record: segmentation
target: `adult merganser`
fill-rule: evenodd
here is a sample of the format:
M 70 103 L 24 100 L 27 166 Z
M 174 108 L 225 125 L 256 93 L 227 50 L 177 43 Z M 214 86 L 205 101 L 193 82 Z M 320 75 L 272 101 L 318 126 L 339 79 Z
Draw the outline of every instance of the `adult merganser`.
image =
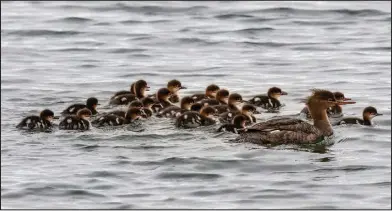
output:
M 258 123 L 244 130 L 246 131 L 240 135 L 236 140 L 260 144 L 265 144 L 269 143 L 274 144 L 309 144 L 316 143 L 323 140 L 326 137 L 333 135 L 333 130 L 327 115 L 327 109 L 337 104 L 340 105 L 351 104 L 356 103 L 351 101 L 337 101 L 333 93 L 329 91 L 325 90 L 314 89 L 312 95 L 306 100 L 313 120 L 313 125 L 299 119 L 291 118 L 272 119 L 265 122 Z

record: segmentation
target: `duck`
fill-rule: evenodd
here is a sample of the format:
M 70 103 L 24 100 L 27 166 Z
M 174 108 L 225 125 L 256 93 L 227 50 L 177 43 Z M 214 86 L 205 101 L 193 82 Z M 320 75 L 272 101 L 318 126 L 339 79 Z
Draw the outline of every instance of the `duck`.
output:
M 213 108 L 217 109 L 217 114 L 221 114 L 227 112 L 233 112 L 235 113 L 240 112 L 239 104 L 240 106 L 243 102 L 244 103 L 248 101 L 243 100 L 241 95 L 237 93 L 232 93 L 231 95 L 230 93 L 228 100 L 228 104 L 224 105 L 214 105 Z
M 227 105 L 228 103 L 228 99 L 230 94 L 228 90 L 224 89 L 220 89 L 217 93 L 215 99 L 205 99 L 201 101 L 199 101 L 202 105 L 206 106 L 221 105 Z
M 173 105 L 169 100 L 169 99 L 172 94 L 169 89 L 165 88 L 162 88 L 158 90 L 156 94 L 155 104 L 153 106 L 152 104 L 151 110 L 152 108 L 153 112 L 157 113 L 165 108 Z
M 192 104 L 193 106 L 194 101 L 192 97 L 188 96 L 181 99 L 181 107 L 176 106 L 174 105 L 167 107 L 164 109 L 158 112 L 157 117 L 166 117 L 175 118 L 187 111 L 190 111 Z
M 98 123 L 112 120 L 113 119 L 112 115 L 124 118 L 126 118 L 126 113 L 132 108 L 143 109 L 143 103 L 139 100 L 133 100 L 129 105 L 129 107 L 124 110 L 117 110 L 106 113 L 92 121 L 92 125 L 100 124 Z
M 367 107 L 363 110 L 362 119 L 357 117 L 350 117 L 344 118 L 340 120 L 336 123 L 333 125 L 342 125 L 353 124 L 357 124 L 361 125 L 370 126 L 372 125 L 372 121 L 371 121 L 374 117 L 384 115 L 379 113 L 378 113 L 376 108 L 372 106 L 368 106 L 370 107 Z
M 256 111 L 256 107 L 250 104 L 246 104 L 242 107 L 241 112 L 236 112 L 230 111 L 222 113 L 219 115 L 219 119 L 221 123 L 231 123 L 234 118 L 235 117 L 242 114 L 243 116 L 247 117 L 247 124 L 251 124 L 256 123 L 256 119 L 253 115 Z
M 220 132 L 226 131 L 238 134 L 242 132 L 244 131 L 238 129 L 244 129 L 249 122 L 250 124 L 249 117 L 246 116 L 242 114 L 238 114 L 232 119 L 232 123 L 227 123 L 223 125 L 220 126 L 217 131 Z
M 194 101 L 197 102 L 198 102 L 205 99 L 216 99 L 217 92 L 221 89 L 220 88 L 218 85 L 214 84 L 211 84 L 206 87 L 205 94 L 195 94 L 191 96 Z
M 200 103 L 195 103 L 191 106 L 190 110 L 193 111 L 200 112 L 200 111 L 203 107 L 204 106 Z
M 91 110 L 87 108 L 79 109 L 76 115 L 70 115 L 65 117 L 59 124 L 59 129 L 62 130 L 79 130 L 83 131 L 91 129 L 90 128 L 90 124 L 88 120 L 92 114 Z
M 130 85 L 130 90 L 128 91 L 124 90 L 116 92 L 111 98 L 112 99 L 119 95 L 128 94 L 132 94 L 136 96 L 137 98 L 141 98 L 145 97 L 147 90 L 148 92 L 150 88 L 145 80 L 138 80 Z
M 86 104 L 73 104 L 71 105 L 60 113 L 65 116 L 68 115 L 73 115 L 77 114 L 77 112 L 81 109 L 85 108 L 89 109 L 92 113 L 92 115 L 97 115 L 98 113 L 98 111 L 96 109 L 97 105 L 101 105 L 98 103 L 98 99 L 94 97 L 91 97 L 87 99 Z
M 249 127 L 245 128 L 243 132 L 236 138 L 237 141 L 244 142 L 249 142 L 257 144 L 315 144 L 325 139 L 325 138 L 333 135 L 333 130 L 328 118 L 327 111 L 328 108 L 336 105 L 354 104 L 354 101 L 337 101 L 333 93 L 327 90 L 319 89 L 312 89 L 312 95 L 307 98 L 306 102 L 308 106 L 313 120 L 313 124 L 311 124 L 306 121 L 296 118 L 289 118 L 271 119 L 264 122 L 257 123 Z
M 143 112 L 142 108 L 136 107 L 132 107 L 134 108 L 129 108 L 124 117 L 113 114 L 109 114 L 105 116 L 100 118 L 95 122 L 95 126 L 97 127 L 112 126 L 116 126 L 133 123 L 134 122 L 139 119 L 144 118 L 141 116 L 145 115 L 144 110 Z
M 183 89 L 187 89 L 187 87 L 182 86 L 181 82 L 179 80 L 173 79 L 174 80 L 170 80 L 167 84 L 167 88 L 170 92 L 171 94 L 168 99 L 168 101 L 172 103 L 176 103 L 180 102 L 179 93 L 178 95 L 179 90 Z M 156 95 L 150 95 L 149 97 L 156 99 Z
M 329 117 L 335 117 L 333 118 L 342 117 L 343 115 L 342 108 L 343 107 L 339 105 L 335 105 L 332 107 L 328 108 L 327 113 Z M 335 92 L 333 93 L 337 101 L 348 101 L 352 99 L 350 98 L 346 98 L 344 94 L 341 92 Z M 308 119 L 310 119 L 311 118 L 310 113 L 307 106 L 306 106 L 301 110 L 300 115 Z
M 185 112 L 176 118 L 175 126 L 181 128 L 195 128 L 201 126 L 207 126 L 215 124 L 216 122 L 213 116 L 217 112 L 215 111 L 217 110 L 210 106 L 204 106 L 200 111 L 200 112 L 193 111 L 189 111 Z
M 280 97 L 283 95 L 288 95 L 288 93 L 284 91 L 280 90 L 282 89 L 278 87 L 272 87 L 268 90 L 267 95 L 258 95 L 249 100 L 249 103 L 262 108 L 267 109 L 271 109 L 275 110 L 280 108 L 282 105 L 280 102 Z
M 48 109 L 45 109 L 41 111 L 39 116 L 35 115 L 28 116 L 23 119 L 16 127 L 16 128 L 21 129 L 27 129 L 31 130 L 36 129 L 45 130 L 50 129 L 53 127 L 52 123 L 51 123 L 54 118 L 54 112 Z
M 111 98 L 109 104 L 112 105 L 126 105 L 132 102 L 132 101 L 141 99 L 145 97 L 146 96 L 146 92 L 149 91 L 149 87 L 146 81 L 142 80 L 137 81 L 131 85 L 131 87 L 130 91 L 120 91 L 114 94 Z
M 141 116 L 144 118 L 148 118 L 151 117 L 153 113 L 152 107 L 156 102 L 151 98 L 149 97 L 145 97 L 141 99 L 142 105 L 143 103 L 143 107 L 142 111 L 143 110 L 145 114 Z

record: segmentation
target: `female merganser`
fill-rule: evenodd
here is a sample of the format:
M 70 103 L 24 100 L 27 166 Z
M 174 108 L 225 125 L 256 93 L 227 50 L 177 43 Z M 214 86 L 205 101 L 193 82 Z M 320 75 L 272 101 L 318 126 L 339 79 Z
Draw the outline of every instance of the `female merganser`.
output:
M 111 98 L 112 99 L 119 95 L 129 94 L 133 94 L 134 95 L 138 98 L 140 99 L 144 97 L 145 97 L 147 91 L 149 91 L 149 87 L 150 88 L 145 80 L 139 80 L 131 84 L 130 89 L 130 91 L 124 91 L 126 90 L 120 91 L 115 93 Z
M 59 129 L 62 130 L 89 130 L 90 126 L 90 124 L 88 120 L 87 120 L 92 114 L 92 113 L 89 109 L 85 108 L 83 108 L 78 111 L 76 115 L 74 115 L 66 116 L 59 124 Z
M 338 105 L 334 105 L 333 107 L 328 108 L 327 113 L 329 117 L 339 117 L 343 116 L 342 110 L 342 106 Z M 335 99 L 338 101 L 347 101 L 352 99 L 350 98 L 346 98 L 342 92 L 334 92 Z M 311 116 L 307 106 L 306 106 L 301 110 L 300 115 L 302 115 L 309 119 L 311 118 Z
M 282 91 L 280 88 L 276 87 L 273 87 L 268 90 L 267 95 L 258 95 L 252 98 L 249 102 L 250 103 L 256 106 L 259 106 L 265 109 L 278 109 L 282 106 L 279 100 L 279 99 L 281 96 L 282 95 L 287 95 L 287 92 Z
M 201 109 L 200 113 L 193 111 L 188 111 L 177 117 L 175 124 L 177 127 L 190 128 L 195 128 L 201 126 L 206 126 L 215 124 L 216 122 L 212 116 L 216 114 L 216 109 L 215 109 L 210 106 L 206 106 Z
M 370 107 L 366 107 L 363 111 L 363 119 L 359 118 L 353 117 L 344 118 L 335 124 L 336 125 L 353 124 L 357 124 L 369 126 L 372 125 L 372 119 L 377 116 L 381 116 L 383 114 L 378 113 L 375 107 L 369 106 Z
M 111 126 L 116 126 L 125 124 L 129 124 L 141 118 L 145 114 L 141 108 L 134 107 L 129 109 L 128 110 L 125 115 L 125 117 L 112 114 L 107 115 L 98 119 L 96 123 L 96 127 Z
M 63 115 L 75 115 L 80 109 L 87 108 L 91 111 L 93 115 L 99 114 L 98 113 L 96 110 L 97 105 L 101 105 L 97 103 L 99 102 L 98 101 L 97 98 L 92 97 L 87 99 L 86 104 L 74 104 L 70 106 L 60 113 Z
M 115 95 L 111 97 L 109 104 L 114 105 L 126 105 L 135 100 L 145 97 L 147 90 L 148 92 L 150 87 L 147 84 L 147 82 L 143 80 L 139 80 L 131 85 L 131 91 L 122 91 L 115 93 Z
M 238 114 L 240 115 L 236 115 L 232 121 L 234 123 L 230 123 L 222 125 L 217 131 L 220 132 L 224 131 L 231 132 L 238 134 L 244 131 L 242 130 L 237 130 L 239 129 L 243 129 L 247 126 L 245 125 L 251 122 L 249 122 L 249 117 L 245 116 L 246 115 Z
M 143 104 L 143 108 L 142 110 L 144 111 L 145 115 L 143 115 L 143 118 L 147 118 L 152 116 L 153 112 L 152 107 L 155 103 L 155 102 L 152 98 L 148 97 L 144 97 L 146 98 L 142 98 L 141 101 Z
M 313 125 L 299 119 L 288 118 L 274 119 L 264 122 L 258 123 L 246 129 L 237 139 L 239 141 L 244 141 L 259 144 L 264 144 L 268 143 L 277 144 L 309 144 L 316 143 L 324 139 L 324 137 L 333 135 L 333 130 L 326 112 L 328 108 L 337 104 L 342 105 L 356 103 L 351 101 L 337 101 L 333 93 L 326 90 L 320 90 L 314 89 L 312 95 L 306 100 L 313 120 Z
M 174 105 L 167 107 L 159 112 L 157 115 L 157 117 L 166 117 L 175 118 L 187 111 L 190 111 L 192 104 L 193 106 L 194 101 L 192 97 L 191 97 L 188 96 L 181 99 L 181 107 L 176 106 Z
M 225 89 L 220 89 L 217 93 L 215 99 L 207 99 L 200 101 L 201 104 L 205 106 L 222 105 L 228 105 L 229 91 Z
M 169 100 L 169 97 L 172 95 L 169 89 L 165 88 L 162 88 L 157 91 L 156 96 L 155 103 L 151 108 L 154 112 L 158 112 L 165 108 L 170 106 L 173 105 Z
M 23 129 L 31 129 L 29 130 L 35 129 L 39 129 L 44 130 L 48 129 L 52 127 L 52 125 L 51 121 L 53 120 L 54 116 L 54 112 L 48 109 L 46 109 L 42 111 L 41 112 L 39 116 L 34 115 L 26 117 L 16 126 L 16 128 Z
M 212 107 L 216 109 L 217 109 L 217 114 L 221 114 L 225 112 L 240 112 L 240 110 L 238 107 L 238 106 L 246 101 L 243 100 L 241 95 L 237 93 L 233 93 L 229 95 L 228 104 L 226 105 L 216 105 Z
M 205 91 L 205 94 L 195 94 L 191 96 L 194 100 L 196 102 L 198 102 L 205 99 L 215 99 L 218 91 L 220 90 L 220 87 L 214 84 L 208 85 Z
M 252 105 L 248 104 L 246 104 L 242 107 L 241 112 L 235 112 L 231 111 L 229 112 L 225 112 L 219 115 L 219 119 L 221 123 L 225 123 L 225 122 L 229 123 L 232 122 L 234 116 L 243 114 L 242 115 L 248 118 L 248 122 L 251 124 L 252 123 L 256 123 L 256 119 L 253 115 L 256 111 L 256 107 Z

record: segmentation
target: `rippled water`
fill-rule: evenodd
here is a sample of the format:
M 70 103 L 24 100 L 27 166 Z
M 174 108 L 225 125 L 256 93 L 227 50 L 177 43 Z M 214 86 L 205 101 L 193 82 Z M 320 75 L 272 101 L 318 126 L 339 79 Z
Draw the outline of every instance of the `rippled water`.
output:
M 250 208 L 391 208 L 391 19 L 390 2 L 95 2 L 1 2 L 1 196 L 1 208 Z M 128 88 L 130 83 L 139 79 L 146 79 L 154 91 L 163 86 L 175 77 L 190 89 L 181 92 L 182 96 L 202 91 L 212 82 L 233 92 L 240 92 L 247 100 L 253 95 L 263 93 L 271 86 L 279 86 L 290 95 L 281 99 L 286 105 L 278 115 L 298 113 L 302 106 L 300 99 L 308 95 L 310 88 L 323 88 L 343 92 L 358 103 L 344 107 L 345 116 L 360 115 L 364 107 L 372 105 L 385 115 L 374 119 L 375 127 L 350 126 L 333 128 L 336 133 L 335 144 L 326 148 L 270 147 L 230 142 L 236 135 L 213 132 L 216 127 L 187 130 L 175 129 L 171 121 L 164 119 L 152 119 L 143 123 L 144 132 L 136 132 L 130 127 L 110 130 L 93 129 L 87 132 L 24 133 L 16 130 L 15 126 L 24 116 L 37 113 L 44 108 L 50 108 L 57 114 L 72 103 L 83 102 L 89 97 L 96 96 L 102 104 L 100 110 L 104 112 L 110 96 L 116 91 Z M 256 117 L 261 121 L 275 115 L 264 113 Z

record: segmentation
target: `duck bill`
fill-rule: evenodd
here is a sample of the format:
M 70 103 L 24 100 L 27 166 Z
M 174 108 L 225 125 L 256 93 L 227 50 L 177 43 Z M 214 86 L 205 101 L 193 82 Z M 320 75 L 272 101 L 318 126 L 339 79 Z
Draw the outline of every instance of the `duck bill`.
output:
M 382 116 L 383 114 L 378 113 L 376 114 L 374 115 L 376 116 Z
M 249 103 L 249 101 L 243 100 L 239 101 L 242 103 Z
M 343 101 L 347 101 L 351 100 L 351 98 L 344 98 Z
M 357 102 L 353 101 L 343 101 L 341 102 L 337 102 L 337 105 L 341 105 L 354 104 Z
M 187 89 L 187 87 L 181 86 L 180 89 Z
M 146 91 L 150 91 L 150 87 L 148 86 L 146 87 L 145 88 Z
M 282 90 L 281 95 L 288 95 L 288 93 L 284 91 L 283 92 Z

